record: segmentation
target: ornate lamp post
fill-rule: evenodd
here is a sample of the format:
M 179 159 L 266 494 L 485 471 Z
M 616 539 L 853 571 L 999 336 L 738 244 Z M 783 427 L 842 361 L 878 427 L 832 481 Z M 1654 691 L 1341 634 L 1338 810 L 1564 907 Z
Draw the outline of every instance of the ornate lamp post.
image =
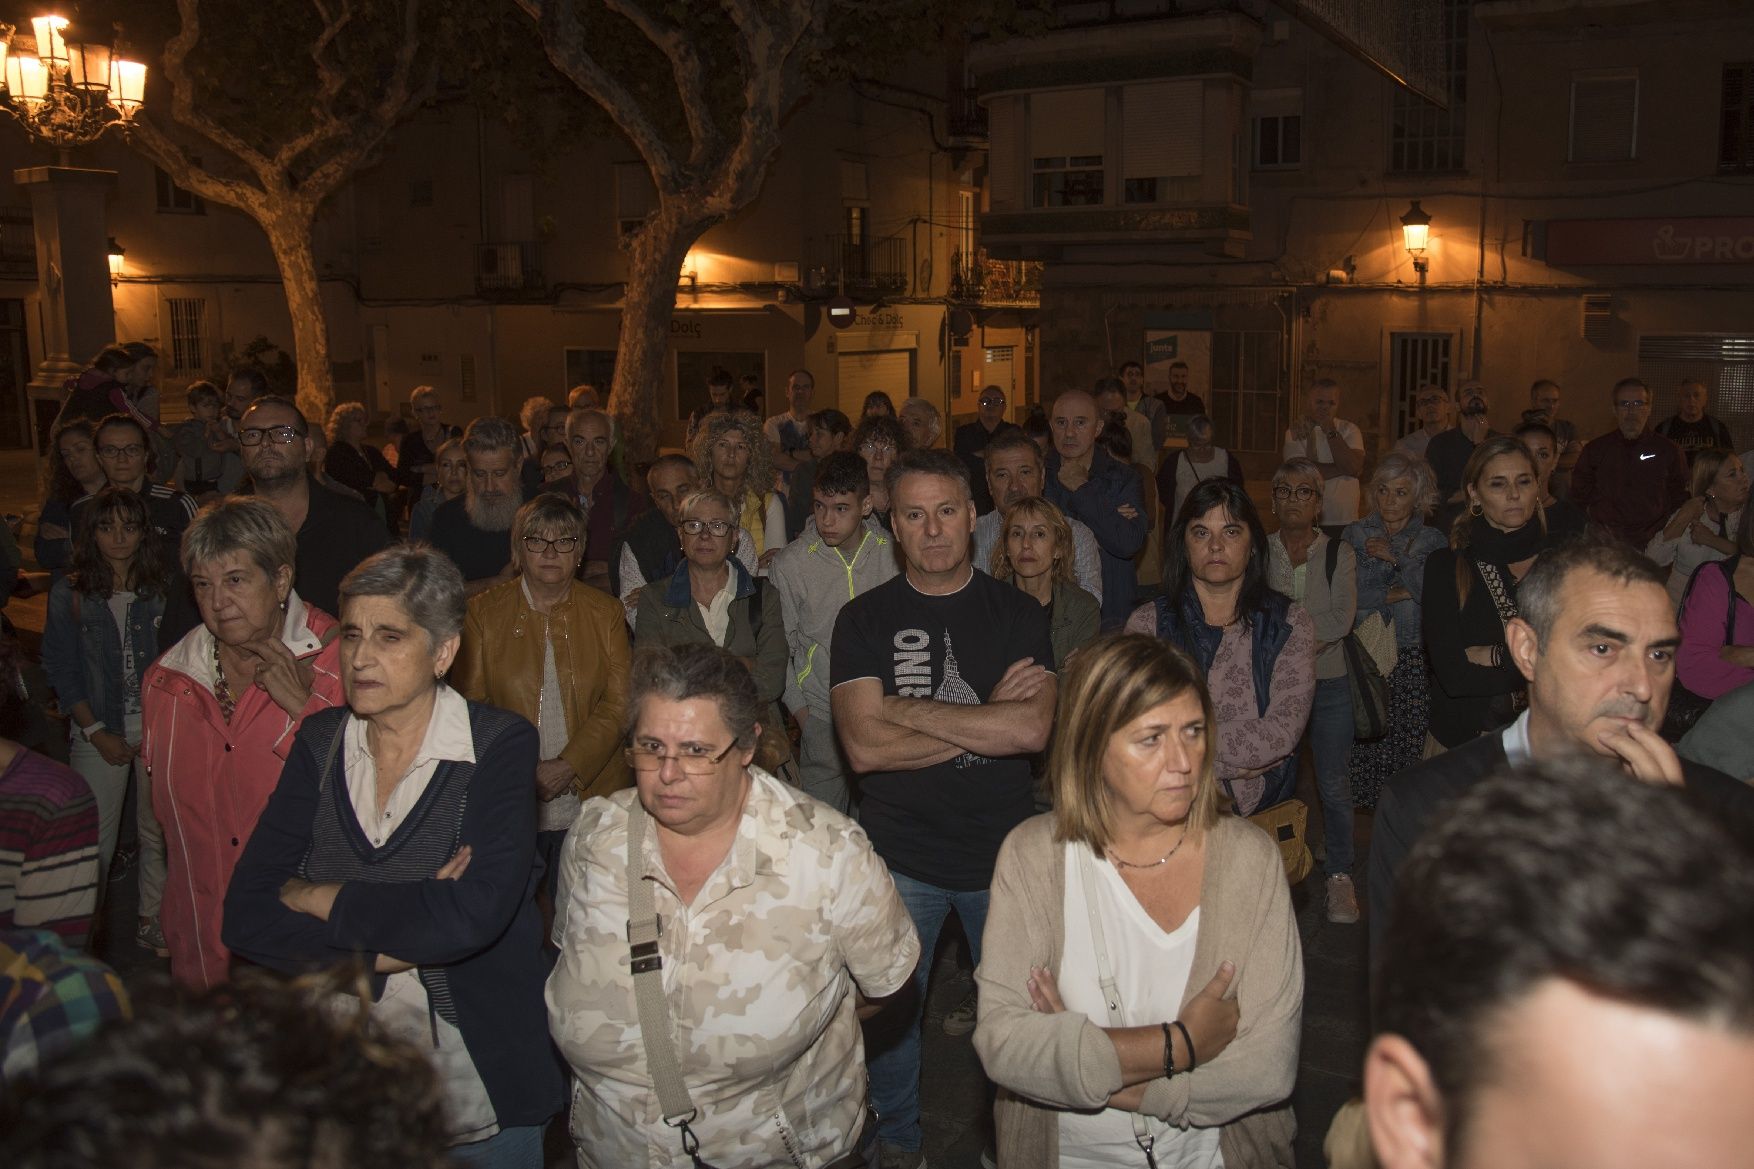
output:
M 27 422 L 40 454 L 50 419 L 58 409 L 63 382 L 115 336 L 105 199 L 117 176 L 113 171 L 76 168 L 69 163 L 72 149 L 91 144 L 114 125 L 126 131 L 143 102 L 147 70 L 145 64 L 123 58 L 111 40 L 89 37 L 70 28 L 67 18 L 50 14 L 33 18 L 28 38 L 10 25 L 0 25 L 0 60 L 4 60 L 4 93 L 0 107 L 13 116 L 33 141 L 56 151 L 59 165 L 21 168 L 14 173 L 15 182 L 30 192 L 36 241 L 40 299 L 45 351 L 27 391 L 32 410 Z

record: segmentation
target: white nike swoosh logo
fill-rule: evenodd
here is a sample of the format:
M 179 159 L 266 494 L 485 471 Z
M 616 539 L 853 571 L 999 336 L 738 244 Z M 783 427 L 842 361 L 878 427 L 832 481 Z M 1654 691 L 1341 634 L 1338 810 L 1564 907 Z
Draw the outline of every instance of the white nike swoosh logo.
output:
M 1641 462 L 1656 457 L 1655 453 L 1643 453 L 1639 457 Z

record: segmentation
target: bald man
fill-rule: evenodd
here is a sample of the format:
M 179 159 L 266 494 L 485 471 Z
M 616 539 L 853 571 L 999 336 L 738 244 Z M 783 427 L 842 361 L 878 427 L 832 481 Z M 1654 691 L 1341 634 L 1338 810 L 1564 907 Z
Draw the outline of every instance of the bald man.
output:
M 1133 559 L 1146 540 L 1148 526 L 1141 484 L 1133 468 L 1116 461 L 1095 443 L 1101 428 L 1099 408 L 1093 396 L 1079 389 L 1062 392 L 1052 405 L 1049 421 L 1053 450 L 1047 454 L 1044 496 L 1070 517 L 1082 521 L 1096 536 L 1102 560 L 1102 616 L 1104 629 L 1120 628 L 1131 612 L 1136 583 Z

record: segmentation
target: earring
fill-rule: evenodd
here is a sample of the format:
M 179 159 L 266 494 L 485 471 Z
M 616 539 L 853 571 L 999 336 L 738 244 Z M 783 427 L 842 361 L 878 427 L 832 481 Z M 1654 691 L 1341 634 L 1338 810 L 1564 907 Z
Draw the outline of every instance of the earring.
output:
M 282 598 L 279 605 L 280 610 L 283 612 L 287 611 L 288 602 L 286 598 Z
M 1483 514 L 1483 508 L 1481 504 L 1476 501 L 1469 508 L 1470 515 L 1477 518 Z

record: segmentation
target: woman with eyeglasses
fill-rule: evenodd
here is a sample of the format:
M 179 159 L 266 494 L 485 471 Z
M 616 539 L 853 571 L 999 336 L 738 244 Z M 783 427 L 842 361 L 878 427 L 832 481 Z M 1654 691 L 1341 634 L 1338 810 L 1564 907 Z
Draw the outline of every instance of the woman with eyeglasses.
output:
M 740 658 L 751 673 L 763 704 L 763 765 L 777 773 L 791 764 L 790 744 L 778 703 L 784 691 L 789 651 L 778 590 L 752 574 L 733 555 L 740 529 L 729 499 L 714 488 L 704 488 L 686 497 L 679 506 L 677 526 L 683 558 L 667 582 L 654 581 L 642 590 L 635 624 L 634 647 L 715 644 Z
M 890 530 L 890 504 L 886 473 L 899 456 L 912 448 L 912 441 L 907 430 L 898 419 L 892 416 L 868 414 L 853 431 L 849 447 L 866 462 L 870 482 L 871 515 L 886 531 Z
M 538 732 L 515 713 L 470 701 L 443 681 L 457 653 L 466 614 L 464 580 L 454 563 L 430 546 L 403 544 L 365 558 L 340 584 L 342 632 L 337 653 L 346 706 L 314 715 L 295 733 L 273 793 L 243 851 L 224 903 L 224 941 L 251 962 L 288 974 L 364 963 L 361 990 L 376 1033 L 423 1049 L 439 1078 L 454 1166 L 541 1169 L 543 1129 L 563 1104 L 563 1075 L 548 1038 L 540 990 L 547 971 L 535 898 Z
M 868 1001 L 886 997 L 908 985 L 920 953 L 918 935 L 883 862 L 852 819 L 778 781 L 755 762 L 768 705 L 744 665 L 724 649 L 696 644 L 638 649 L 629 682 L 627 755 L 636 789 L 587 802 L 565 845 L 554 939 L 561 953 L 546 992 L 551 1037 L 574 1073 L 569 1129 L 585 1166 L 878 1166 L 876 1127 L 867 1113 L 868 1085 L 859 1019 Z
M 1325 832 L 1326 913 L 1329 921 L 1346 925 L 1358 921 L 1359 911 L 1351 876 L 1353 861 L 1353 805 L 1347 766 L 1354 735 L 1351 696 L 1343 641 L 1352 629 L 1357 606 L 1356 557 L 1350 544 L 1329 537 L 1317 524 L 1321 516 L 1324 480 L 1314 461 L 1295 457 L 1281 464 L 1272 478 L 1272 507 L 1279 529 L 1268 537 L 1269 584 L 1308 612 L 1316 640 L 1316 682 L 1308 732 Z
M 93 442 L 98 464 L 108 484 L 134 492 L 145 502 L 151 525 L 171 548 L 175 548 L 198 509 L 193 497 L 164 484 L 150 481 L 153 459 L 151 441 L 144 427 L 130 414 L 112 414 L 102 419 L 93 430 Z M 74 502 L 69 510 L 71 530 L 77 531 L 94 496 L 87 496 Z
M 629 648 L 620 604 L 575 579 L 583 553 L 584 513 L 570 497 L 547 492 L 524 504 L 517 512 L 511 529 L 512 563 L 518 575 L 471 598 L 456 661 L 452 668 L 452 683 L 466 699 L 513 711 L 537 726 L 540 752 L 535 775 L 538 802 L 538 851 L 546 866 L 542 889 L 545 911 L 551 913 L 561 842 L 576 817 L 582 799 L 617 791 L 628 783 L 620 749 Z

